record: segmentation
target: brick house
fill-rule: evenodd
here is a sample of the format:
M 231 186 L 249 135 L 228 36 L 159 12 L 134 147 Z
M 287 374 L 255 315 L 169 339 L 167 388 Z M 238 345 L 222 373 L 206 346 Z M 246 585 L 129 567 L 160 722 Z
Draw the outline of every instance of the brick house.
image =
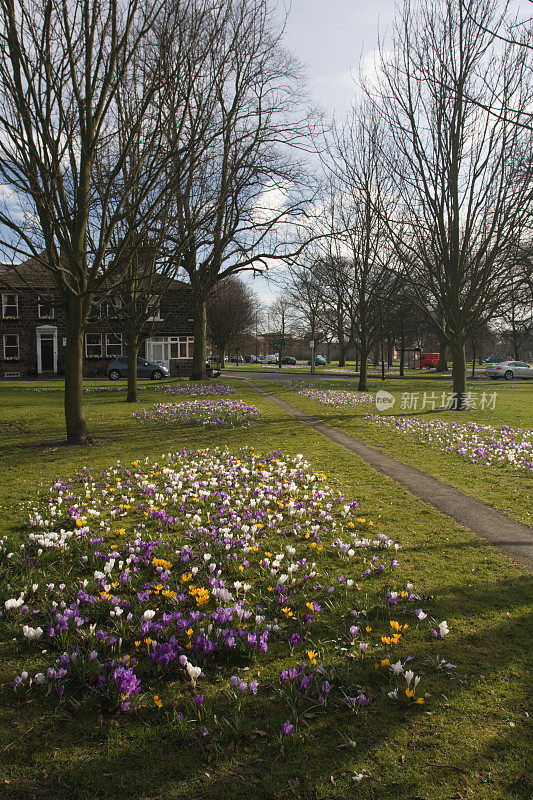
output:
M 52 280 L 46 269 L 31 259 L 15 268 L 0 264 L 0 378 L 34 376 L 51 377 L 64 374 L 64 350 L 66 342 L 65 316 Z M 172 286 L 154 305 L 153 312 L 144 332 L 145 338 L 139 350 L 139 356 L 169 368 L 172 376 L 187 376 L 191 374 L 194 343 L 194 320 L 188 297 L 190 291 L 188 285 L 174 280 Z M 118 295 L 93 306 L 84 338 L 84 361 L 83 368 L 85 377 L 103 376 L 107 365 L 113 357 L 126 354 L 126 345 L 120 333 L 120 298 Z

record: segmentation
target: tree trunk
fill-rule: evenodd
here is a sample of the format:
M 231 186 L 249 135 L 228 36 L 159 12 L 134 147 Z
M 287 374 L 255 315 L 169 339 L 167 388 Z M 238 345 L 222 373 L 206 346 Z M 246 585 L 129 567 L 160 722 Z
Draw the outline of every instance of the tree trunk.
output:
M 138 391 L 137 361 L 139 346 L 139 342 L 136 332 L 129 332 L 127 340 L 128 374 L 127 381 L 127 395 L 126 402 L 131 403 L 135 403 L 139 402 Z
M 448 366 L 446 358 L 446 352 L 447 344 L 441 341 L 439 349 L 439 359 L 437 367 L 437 372 L 444 372 L 448 371 Z
M 404 377 L 405 369 L 405 340 L 403 318 L 402 314 L 401 320 L 400 343 L 400 358 L 399 373 L 400 377 Z
M 452 410 L 466 410 L 465 396 L 466 392 L 466 364 L 464 340 L 460 335 L 451 339 L 450 345 L 453 363 L 452 368 L 452 380 L 454 396 L 452 406 Z
M 393 342 L 389 337 L 387 340 L 387 369 L 391 369 L 393 365 L 393 359 L 394 347 Z
M 473 352 L 472 357 L 472 378 L 475 378 L 475 374 L 476 356 L 476 349 L 475 344 L 476 343 L 472 342 L 472 348 Z
M 343 343 L 339 343 L 339 353 L 338 366 L 340 367 L 344 367 L 346 362 L 346 345 Z
M 359 370 L 359 350 L 360 349 L 356 348 L 355 353 L 355 372 L 357 373 Z
M 195 304 L 194 327 L 194 350 L 193 359 L 191 380 L 203 380 L 206 376 L 205 366 L 206 362 L 206 308 L 205 301 L 198 299 Z
M 367 365 L 368 351 L 366 345 L 362 345 L 360 351 L 360 367 L 358 387 L 358 391 L 367 391 Z
M 375 347 L 373 353 L 373 364 L 374 368 L 379 366 L 380 358 L 380 349 L 379 347 Z M 365 355 L 365 365 L 366 363 L 366 353 Z
M 83 341 L 85 326 L 85 317 L 82 306 L 82 299 L 71 295 L 67 300 L 65 309 L 66 313 L 67 340 L 65 350 L 65 391 L 64 402 L 67 442 L 71 444 L 85 444 L 91 442 L 83 410 Z
M 221 369 L 225 369 L 225 349 L 223 348 L 219 348 L 218 353 L 219 351 L 219 368 Z

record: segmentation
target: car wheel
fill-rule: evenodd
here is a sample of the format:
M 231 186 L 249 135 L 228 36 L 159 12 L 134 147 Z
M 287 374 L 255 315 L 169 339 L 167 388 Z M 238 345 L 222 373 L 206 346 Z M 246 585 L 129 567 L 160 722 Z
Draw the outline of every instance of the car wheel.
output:
M 428 363 L 426 366 L 426 370 L 429 370 L 431 367 Z
M 112 369 L 109 374 L 110 381 L 111 380 L 118 380 L 120 377 L 120 373 L 118 369 Z
M 152 372 L 151 379 L 154 380 L 161 380 L 163 376 L 162 372 L 159 370 L 155 370 Z
M 505 372 L 504 377 L 506 380 L 510 380 L 513 379 L 514 375 L 512 371 L 510 370 L 509 370 Z

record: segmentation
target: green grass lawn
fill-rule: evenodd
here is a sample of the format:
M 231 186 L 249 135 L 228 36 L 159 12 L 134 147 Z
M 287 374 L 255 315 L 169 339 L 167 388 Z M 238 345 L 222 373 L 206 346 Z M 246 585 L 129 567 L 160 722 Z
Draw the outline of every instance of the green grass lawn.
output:
M 332 407 L 299 395 L 290 387 L 279 387 L 273 382 L 262 382 L 261 385 L 296 406 L 314 414 L 329 424 L 410 465 L 418 468 L 507 513 L 515 519 L 533 525 L 533 481 L 531 476 L 517 470 L 473 464 L 455 453 L 442 452 L 436 446 L 420 444 L 415 437 L 397 435 L 393 430 L 364 422 L 364 415 L 378 413 L 374 405 Z M 401 417 L 436 418 L 462 422 L 470 421 L 495 426 L 505 425 L 529 430 L 533 425 L 533 382 L 477 382 L 470 387 L 478 396 L 478 408 L 465 412 L 439 411 L 441 393 L 451 391 L 451 383 L 429 380 L 421 387 L 406 379 L 393 381 L 369 380 L 368 391 L 374 393 L 381 388 L 389 391 L 396 399 L 395 408 L 383 413 Z M 433 391 L 437 399 L 434 412 L 429 405 L 424 411 L 400 410 L 401 398 L 403 392 L 419 392 L 419 409 L 425 392 L 429 396 Z M 488 394 L 497 393 L 495 407 L 481 410 L 479 401 L 483 392 Z M 322 381 L 313 388 L 331 388 L 351 391 L 355 386 Z
M 356 716 L 334 708 L 309 719 L 299 735 L 284 738 L 283 746 L 269 731 L 284 724 L 287 710 L 277 711 L 274 689 L 280 668 L 294 662 L 276 648 L 242 675 L 258 675 L 260 690 L 244 735 L 229 736 L 216 748 L 179 732 L 171 703 L 183 694 L 183 686 L 173 684 L 156 688 L 165 700 L 165 709 L 118 715 L 33 692 L 20 699 L 9 686 L 15 673 L 32 666 L 28 649 L 13 641 L 12 630 L 0 617 L 0 777 L 2 799 L 86 800 L 214 798 L 244 800 L 253 790 L 259 798 L 361 798 L 375 800 L 472 798 L 476 800 L 509 800 L 530 797 L 532 787 L 526 775 L 528 661 L 531 657 L 529 615 L 533 606 L 530 578 L 522 568 L 351 455 L 235 381 L 239 396 L 261 409 L 264 420 L 249 428 L 205 430 L 135 423 L 130 418 L 134 409 L 105 383 L 90 382 L 85 398 L 89 429 L 100 442 L 92 447 L 64 447 L 57 441 L 63 437 L 62 395 L 57 383 L 21 383 L 0 385 L 0 533 L 16 544 L 25 529 L 25 512 L 18 504 L 39 497 L 56 477 L 67 478 L 87 465 L 100 470 L 112 464 L 184 450 L 227 445 L 232 451 L 251 444 L 257 451 L 277 450 L 290 454 L 302 453 L 316 471 L 327 473 L 329 484 L 360 503 L 360 513 L 401 545 L 395 575 L 362 584 L 359 597 L 371 599 L 375 592 L 412 581 L 418 592 L 431 595 L 431 617 L 449 622 L 450 634 L 438 644 L 414 633 L 409 645 L 428 692 L 424 706 L 403 708 L 380 699 Z M 334 411 L 298 399 L 298 404 L 359 435 L 363 425 L 359 413 Z M 523 408 L 523 385 L 502 386 L 514 424 L 526 424 L 530 410 Z M 425 468 L 452 483 L 461 467 L 425 450 L 422 457 Z M 424 662 L 438 654 L 458 665 L 450 676 L 437 674 Z M 160 385 L 149 384 L 141 393 L 141 407 L 166 399 Z M 216 703 L 217 676 L 203 682 L 202 691 Z M 473 477 L 462 488 L 477 494 L 486 478 Z M 506 499 L 505 482 L 515 483 L 515 477 L 505 473 L 494 485 Z M 323 608 L 325 621 L 339 612 L 339 601 Z M 343 566 L 345 577 L 361 578 L 355 564 Z M 0 567 L 0 588 L 10 581 L 8 567 Z M 391 442 L 366 439 L 377 446 L 396 447 L 391 433 Z M 297 398 L 278 389 L 293 403 Z M 327 638 L 320 644 L 330 654 Z

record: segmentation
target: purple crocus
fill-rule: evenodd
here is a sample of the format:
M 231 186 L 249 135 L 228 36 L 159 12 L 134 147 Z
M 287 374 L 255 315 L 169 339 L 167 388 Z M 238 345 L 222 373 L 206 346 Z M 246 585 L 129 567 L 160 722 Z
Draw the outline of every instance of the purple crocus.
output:
M 294 729 L 293 725 L 291 724 L 289 720 L 286 720 L 283 726 L 283 735 L 287 736 L 292 734 Z

